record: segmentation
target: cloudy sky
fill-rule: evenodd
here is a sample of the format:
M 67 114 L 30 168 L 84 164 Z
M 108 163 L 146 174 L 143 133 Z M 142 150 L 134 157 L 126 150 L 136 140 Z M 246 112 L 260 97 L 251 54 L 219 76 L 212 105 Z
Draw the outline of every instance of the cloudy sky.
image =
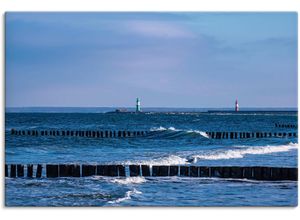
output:
M 232 107 L 237 97 L 241 107 L 297 107 L 297 13 L 291 13 L 6 13 L 6 107 L 59 106 L 75 107 L 134 106 L 136 97 L 141 97 L 143 107 Z

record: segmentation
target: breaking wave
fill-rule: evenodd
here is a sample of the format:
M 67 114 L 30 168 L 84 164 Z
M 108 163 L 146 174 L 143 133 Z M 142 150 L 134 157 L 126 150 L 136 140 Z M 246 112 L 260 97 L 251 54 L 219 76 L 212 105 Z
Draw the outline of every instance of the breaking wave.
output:
M 145 181 L 147 180 L 143 177 L 126 177 L 128 178 L 124 178 L 112 179 L 111 182 L 114 183 L 125 185 L 132 184 L 139 184 L 147 182 Z
M 206 132 L 195 130 L 188 130 L 187 133 L 192 133 L 199 134 L 204 137 L 207 138 L 209 138 L 208 134 L 206 134 Z
M 113 204 L 122 202 L 128 200 L 130 200 L 132 195 L 138 194 L 142 194 L 143 193 L 139 191 L 134 188 L 133 190 L 127 191 L 124 197 L 120 198 L 117 199 L 112 201 L 108 201 L 108 203 Z
M 127 165 L 133 164 L 150 165 L 150 166 L 157 165 L 181 165 L 195 163 L 199 160 L 219 160 L 238 159 L 243 158 L 247 155 L 260 155 L 276 153 L 285 152 L 299 148 L 297 143 L 290 143 L 286 145 L 270 146 L 271 145 L 263 146 L 247 146 L 243 145 L 239 146 L 234 146 L 234 149 L 222 150 L 211 150 L 194 152 L 189 154 L 181 155 L 171 155 L 155 159 L 139 161 L 128 161 L 124 163 Z
M 235 159 L 244 158 L 245 155 L 256 155 L 269 154 L 281 152 L 286 152 L 295 149 L 297 149 L 298 145 L 294 143 L 290 143 L 286 145 L 272 146 L 266 145 L 268 146 L 258 146 L 254 147 L 242 146 L 236 146 L 240 149 L 234 149 L 219 151 L 215 151 L 213 152 L 200 154 L 191 156 L 189 160 L 193 162 L 193 163 L 197 162 L 198 158 L 200 160 L 216 160 Z
M 127 165 L 136 164 L 147 165 L 151 165 L 149 166 L 158 165 L 173 165 L 184 164 L 188 164 L 188 162 L 186 158 L 174 155 L 169 155 L 171 156 L 168 156 L 160 158 L 148 160 L 138 161 L 129 161 L 124 164 Z
M 202 136 L 206 138 L 210 138 L 209 137 L 206 133 L 207 132 L 196 130 L 191 130 L 177 129 L 173 127 L 166 128 L 161 126 L 159 127 L 154 127 L 150 129 L 150 131 L 157 132 L 164 131 L 175 132 L 187 134 L 194 134 Z
M 165 130 L 174 131 L 183 131 L 178 129 L 177 129 L 173 127 L 166 128 L 161 126 L 159 127 L 154 127 L 149 130 L 152 131 L 167 131 Z

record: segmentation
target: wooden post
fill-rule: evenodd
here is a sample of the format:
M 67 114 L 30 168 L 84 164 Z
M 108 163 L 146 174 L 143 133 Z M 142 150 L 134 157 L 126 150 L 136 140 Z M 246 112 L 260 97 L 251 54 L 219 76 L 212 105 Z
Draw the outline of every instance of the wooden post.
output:
M 9 165 L 5 164 L 5 177 L 8 177 L 8 166 Z
M 221 167 L 211 167 L 211 173 L 210 177 L 216 177 L 220 178 L 224 177 L 223 172 L 223 168 Z
M 118 170 L 116 165 L 108 165 L 108 176 L 118 176 Z
M 272 179 L 271 172 L 271 168 L 267 167 L 262 167 L 262 179 L 265 180 L 271 180 Z
M 96 174 L 96 166 L 94 165 L 82 165 L 82 177 L 91 176 L 92 176 Z
M 71 172 L 71 168 L 70 166 L 72 165 L 60 164 L 59 165 L 59 172 L 58 176 L 61 177 L 68 177 L 72 176 Z
M 178 176 L 179 167 L 177 166 L 170 166 L 170 170 L 169 175 L 172 176 Z
M 55 178 L 59 176 L 58 172 L 59 168 L 59 166 L 58 165 L 48 164 L 46 166 L 46 174 L 47 178 Z
M 195 166 L 190 166 L 190 172 L 189 172 L 191 177 L 198 177 L 199 175 L 199 168 Z
M 118 174 L 119 176 L 124 177 L 126 176 L 125 170 L 125 166 L 121 165 L 117 165 L 118 170 Z
M 150 167 L 147 165 L 141 165 L 142 171 L 142 176 L 150 176 Z
M 27 164 L 27 176 L 28 178 L 32 178 L 33 176 L 33 165 L 31 164 Z
M 199 175 L 201 177 L 209 177 L 210 176 L 209 171 L 209 167 L 198 167 L 200 168 Z
M 10 176 L 11 178 L 15 178 L 16 176 L 16 165 L 15 164 L 11 164 L 10 169 Z
M 104 176 L 104 165 L 97 165 L 96 168 L 96 175 L 103 176 Z
M 41 178 L 42 174 L 42 166 L 43 165 L 39 164 L 37 166 L 36 174 L 36 178 Z
M 258 180 L 262 180 L 262 171 L 261 167 L 253 167 L 253 179 Z
M 159 166 L 154 165 L 153 167 L 152 165 L 152 176 L 159 176 Z
M 169 166 L 159 166 L 159 176 L 168 176 L 169 174 Z
M 24 165 L 18 164 L 17 167 L 17 177 L 24 177 Z
M 189 167 L 187 166 L 180 166 L 180 176 L 189 176 Z
M 129 165 L 130 175 L 131 176 L 140 176 L 140 165 Z
M 243 168 L 241 167 L 231 167 L 231 177 L 234 178 L 242 178 L 243 176 Z
M 80 177 L 80 165 L 76 164 L 72 165 L 71 164 L 71 169 L 72 177 Z

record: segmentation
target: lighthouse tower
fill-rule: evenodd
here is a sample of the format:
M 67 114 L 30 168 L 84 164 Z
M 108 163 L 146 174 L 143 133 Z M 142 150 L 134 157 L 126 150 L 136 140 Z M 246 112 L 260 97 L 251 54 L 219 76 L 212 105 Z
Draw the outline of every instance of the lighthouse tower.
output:
M 235 105 L 235 112 L 238 112 L 239 110 L 238 100 L 236 98 Z
M 138 97 L 136 100 L 136 113 L 141 112 L 140 101 Z

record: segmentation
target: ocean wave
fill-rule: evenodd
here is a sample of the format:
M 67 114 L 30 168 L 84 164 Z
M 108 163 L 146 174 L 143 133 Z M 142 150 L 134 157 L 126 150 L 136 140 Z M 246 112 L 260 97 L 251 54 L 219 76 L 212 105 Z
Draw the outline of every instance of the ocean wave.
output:
M 152 131 L 165 131 L 178 132 L 182 132 L 188 134 L 196 134 L 202 136 L 206 138 L 210 138 L 209 137 L 206 133 L 206 132 L 198 130 L 191 130 L 193 129 L 187 130 L 181 129 L 177 129 L 173 127 L 166 128 L 161 126 L 159 127 L 154 127 L 149 130 Z
M 117 199 L 112 201 L 108 201 L 108 203 L 113 204 L 122 202 L 128 200 L 130 200 L 132 195 L 138 194 L 142 194 L 143 193 L 139 191 L 134 188 L 133 190 L 127 191 L 124 197 L 120 198 Z
M 129 161 L 125 162 L 125 165 L 137 164 L 153 166 L 154 165 L 173 165 L 184 164 L 188 164 L 188 162 L 186 158 L 175 155 L 171 155 L 169 156 L 163 157 L 155 159 L 148 160 L 136 161 Z
M 244 158 L 245 155 L 256 155 L 269 154 L 282 152 L 286 152 L 298 148 L 298 144 L 292 143 L 290 143 L 286 145 L 270 146 L 271 145 L 263 146 L 251 146 L 253 147 L 245 146 L 236 146 L 240 149 L 234 149 L 219 151 L 215 151 L 213 152 L 200 154 L 189 157 L 188 161 L 195 163 L 200 159 L 201 160 L 216 160 L 235 159 Z
M 200 134 L 202 136 L 206 138 L 209 138 L 209 135 L 205 133 L 207 132 L 196 130 L 188 130 L 187 133 L 191 133 Z
M 165 130 L 174 131 L 181 131 L 183 130 L 176 129 L 173 127 L 166 128 L 161 126 L 159 127 L 154 127 L 149 130 L 152 131 L 167 131 Z
M 128 177 L 126 178 L 119 178 L 111 179 L 110 182 L 124 185 L 133 184 L 139 184 L 147 182 L 145 181 L 147 180 L 143 177 Z
M 238 159 L 243 158 L 247 155 L 259 155 L 276 153 L 285 152 L 292 150 L 298 149 L 298 143 L 290 143 L 286 145 L 270 146 L 271 145 L 264 146 L 248 146 L 244 145 L 238 146 L 234 146 L 233 145 L 234 149 L 230 149 L 226 150 L 227 149 L 217 150 L 211 150 L 207 152 L 203 151 L 197 153 L 193 152 L 188 154 L 180 155 L 171 155 L 155 159 L 146 160 L 138 161 L 128 161 L 124 163 L 126 165 L 137 164 L 153 166 L 154 165 L 187 165 L 193 163 L 197 163 L 198 160 L 219 160 Z

